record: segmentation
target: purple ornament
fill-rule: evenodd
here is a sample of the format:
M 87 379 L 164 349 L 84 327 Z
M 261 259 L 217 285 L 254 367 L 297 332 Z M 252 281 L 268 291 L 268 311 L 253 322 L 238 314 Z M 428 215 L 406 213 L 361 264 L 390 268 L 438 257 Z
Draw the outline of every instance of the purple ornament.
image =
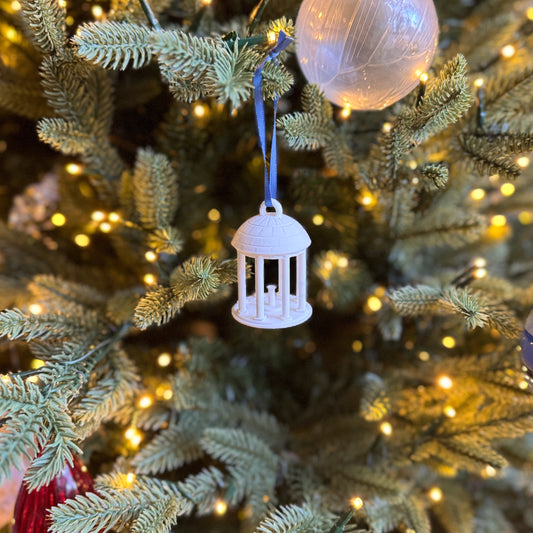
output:
M 527 318 L 521 339 L 521 351 L 522 361 L 524 365 L 528 370 L 528 371 L 533 373 L 533 312 L 531 312 Z

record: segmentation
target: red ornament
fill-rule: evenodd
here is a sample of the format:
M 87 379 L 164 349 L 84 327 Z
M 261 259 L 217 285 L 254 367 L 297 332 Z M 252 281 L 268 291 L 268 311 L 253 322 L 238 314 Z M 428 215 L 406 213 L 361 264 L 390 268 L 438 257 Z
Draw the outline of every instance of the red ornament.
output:
M 11 533 L 48 533 L 48 512 L 50 508 L 78 495 L 94 490 L 93 481 L 86 468 L 77 458 L 73 456 L 73 465 L 71 466 L 67 463 L 61 473 L 56 476 L 49 484 L 29 493 L 24 483 L 19 491 L 15 507 L 14 517 L 15 522 Z

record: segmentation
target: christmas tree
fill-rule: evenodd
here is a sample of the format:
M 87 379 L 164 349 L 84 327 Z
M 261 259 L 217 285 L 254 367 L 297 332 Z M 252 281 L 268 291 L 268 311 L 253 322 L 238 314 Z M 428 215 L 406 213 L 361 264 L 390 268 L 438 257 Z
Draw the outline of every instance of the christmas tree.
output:
M 292 38 L 300 0 L 155 0 L 151 1 L 1 0 L 0 27 L 1 188 L 0 259 L 0 474 L 4 489 L 19 470 L 27 493 L 47 487 L 82 456 L 95 488 L 39 513 L 43 530 L 57 533 L 122 532 L 387 532 L 514 533 L 532 531 L 533 400 L 520 346 L 523 324 L 533 305 L 533 189 L 527 153 L 533 149 L 533 6 L 519 0 L 441 1 L 436 4 L 440 27 L 439 44 L 431 67 L 411 94 L 381 111 L 357 111 L 332 105 L 301 73 L 292 45 L 263 66 L 261 90 L 267 118 L 278 95 L 278 199 L 310 233 L 308 298 L 313 307 L 313 317 L 297 327 L 263 330 L 238 324 L 230 312 L 237 299 L 237 264 L 231 242 L 237 228 L 256 212 L 262 200 L 264 166 L 254 118 L 253 76 L 282 33 Z M 1 511 L 11 519 L 13 500 Z

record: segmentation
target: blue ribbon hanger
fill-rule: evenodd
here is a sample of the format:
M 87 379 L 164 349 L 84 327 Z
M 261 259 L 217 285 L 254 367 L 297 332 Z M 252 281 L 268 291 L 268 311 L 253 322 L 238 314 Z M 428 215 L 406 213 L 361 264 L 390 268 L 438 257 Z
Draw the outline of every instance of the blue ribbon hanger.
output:
M 268 171 L 266 148 L 266 130 L 264 106 L 262 95 L 262 73 L 264 65 L 271 60 L 275 60 L 279 53 L 289 46 L 294 41 L 280 30 L 277 43 L 271 50 L 268 55 L 258 67 L 255 72 L 253 77 L 255 108 L 255 112 L 258 132 L 259 144 L 262 151 L 264 162 L 264 177 L 265 203 L 267 207 L 272 207 L 272 200 L 276 199 L 277 191 L 277 155 L 276 132 L 276 125 L 277 105 L 280 96 L 276 94 L 274 100 L 274 115 L 270 156 L 270 167 Z

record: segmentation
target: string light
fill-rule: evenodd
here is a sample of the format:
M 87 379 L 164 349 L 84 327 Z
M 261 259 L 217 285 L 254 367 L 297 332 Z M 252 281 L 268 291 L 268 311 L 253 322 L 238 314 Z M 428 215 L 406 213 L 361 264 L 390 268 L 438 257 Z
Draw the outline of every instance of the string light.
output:
M 523 225 L 528 225 L 532 223 L 533 221 L 533 215 L 531 212 L 527 211 L 523 211 L 519 213 L 518 218 L 519 222 Z
M 196 104 L 193 108 L 193 114 L 198 118 L 203 118 L 207 113 L 207 108 L 205 105 L 201 104 Z
M 338 267 L 342 268 L 346 268 L 348 266 L 349 262 L 347 257 L 345 256 L 340 256 L 337 263 Z
M 373 194 L 368 191 L 363 191 L 360 196 L 359 199 L 360 204 L 367 208 L 371 208 L 375 206 L 377 203 L 377 199 Z
M 392 435 L 393 430 L 392 425 L 388 422 L 383 422 L 380 426 L 380 430 L 383 435 L 388 436 Z
M 361 352 L 363 348 L 363 344 L 362 341 L 358 340 L 354 340 L 351 346 L 353 351 L 357 353 L 359 353 Z
M 324 223 L 324 219 L 323 215 L 319 214 L 315 214 L 312 219 L 313 224 L 317 226 L 319 226 L 323 224 Z
M 58 6 L 62 8 L 66 8 L 67 6 L 67 1 L 65 0 L 57 0 Z
M 275 44 L 278 38 L 278 36 L 276 32 L 274 31 L 269 31 L 267 34 L 267 39 L 269 44 L 271 45 Z
M 445 416 L 449 418 L 454 418 L 456 415 L 456 411 L 452 406 L 448 405 L 444 407 L 443 411 Z
M 441 341 L 443 346 L 449 349 L 451 349 L 455 347 L 456 343 L 455 339 L 453 337 L 449 336 L 444 336 Z
M 164 352 L 159 355 L 157 359 L 157 364 L 161 367 L 165 367 L 169 366 L 172 360 L 172 358 L 170 354 L 166 352 Z
M 5 383 L 10 383 L 11 381 L 10 377 L 9 376 L 4 374 L 5 375 L 1 375 L 1 381 Z
M 157 254 L 154 252 L 150 250 L 146 252 L 145 252 L 144 256 L 147 261 L 150 262 L 155 262 L 157 259 Z
M 436 487 L 433 487 L 429 490 L 428 495 L 431 500 L 436 503 L 441 501 L 443 497 L 443 495 L 442 490 L 438 487 L 434 486 Z
M 152 285 L 156 283 L 156 278 L 152 273 L 148 273 L 143 276 L 143 281 L 148 285 Z
M 482 200 L 484 198 L 486 194 L 485 190 L 484 190 L 480 188 L 475 188 L 477 189 L 473 189 L 470 193 L 470 196 L 473 200 L 478 201 Z
M 103 14 L 103 8 L 99 5 L 93 5 L 91 9 L 92 15 L 97 19 L 101 18 Z
M 487 263 L 486 259 L 482 257 L 478 257 L 474 259 L 473 264 L 474 266 L 478 268 L 482 268 L 486 267 Z
M 443 375 L 438 377 L 437 382 L 440 387 L 446 390 L 447 390 L 451 389 L 453 385 L 453 381 L 450 377 L 446 375 Z
M 474 86 L 477 88 L 479 88 L 483 87 L 484 83 L 484 79 L 480 77 L 481 78 L 477 78 L 474 82 Z
M 105 214 L 105 213 L 99 210 L 95 211 L 94 210 L 91 214 L 91 219 L 96 222 L 100 222 L 104 220 L 106 215 Z
M 129 472 L 126 476 L 126 481 L 129 486 L 131 486 L 134 482 L 136 478 L 136 477 L 135 473 L 131 472 Z
M 227 503 L 223 500 L 218 499 L 215 503 L 214 508 L 215 513 L 220 516 L 224 515 L 227 511 Z
M 350 502 L 352 506 L 353 507 L 357 510 L 361 509 L 363 507 L 364 503 L 362 498 L 357 496 L 351 499 Z
M 121 218 L 119 214 L 115 212 L 110 212 L 108 218 L 109 221 L 113 223 L 119 222 Z
M 416 169 L 418 165 L 417 165 L 416 161 L 412 160 L 407 163 L 407 165 L 410 169 L 414 170 Z
M 144 409 L 148 408 L 153 404 L 153 400 L 151 396 L 147 394 L 142 396 L 139 400 L 138 404 L 140 408 Z
M 487 275 L 487 270 L 484 268 L 479 268 L 474 271 L 474 277 L 477 279 L 481 279 L 486 277 Z
M 419 77 L 420 82 L 425 83 L 428 81 L 429 77 L 427 73 L 422 73 Z
M 497 474 L 497 470 L 492 466 L 491 465 L 487 465 L 484 469 L 483 471 L 483 475 L 486 477 L 493 477 Z
M 221 214 L 220 211 L 214 208 L 210 210 L 209 209 L 208 216 L 207 214 L 209 220 L 212 222 L 219 222 L 221 218 Z
M 533 7 L 529 7 L 526 11 L 526 16 L 528 19 L 529 20 L 533 20 Z
M 8 27 L 5 33 L 6 38 L 10 41 L 13 42 L 17 41 L 19 35 L 15 28 L 11 27 Z
M 340 114 L 341 118 L 346 119 L 348 119 L 351 115 L 351 108 L 349 105 L 345 105 L 341 111 Z
M 170 400 L 173 396 L 173 392 L 171 388 L 169 387 L 164 390 L 162 395 L 163 399 L 168 400 Z
M 388 122 L 386 122 L 382 125 L 382 129 L 381 127 L 383 133 L 389 133 L 392 129 L 392 123 Z
M 142 435 L 137 428 L 136 428 L 132 426 L 125 431 L 125 437 L 133 448 L 137 448 L 140 444 L 142 440 Z
M 375 312 L 379 311 L 382 307 L 382 303 L 380 299 L 376 296 L 372 295 L 367 300 L 367 305 L 370 310 L 370 311 Z
M 102 222 L 99 226 L 100 231 L 101 231 L 104 233 L 108 233 L 111 231 L 112 227 L 110 223 L 108 222 Z
M 501 50 L 501 54 L 504 58 L 508 59 L 514 56 L 516 52 L 516 50 L 514 46 L 510 44 L 509 45 L 505 45 Z
M 528 382 L 524 380 L 521 380 L 518 385 L 519 389 L 523 390 L 527 390 L 529 386 Z
M 37 315 L 41 314 L 43 310 L 42 306 L 38 303 L 32 303 L 34 304 L 30 304 L 28 308 L 31 314 Z
M 514 194 L 515 190 L 515 186 L 511 183 L 505 183 L 501 185 L 500 190 L 501 194 L 504 196 L 510 196 Z
M 44 366 L 45 364 L 45 362 L 43 360 L 39 359 L 32 359 L 30 363 L 30 368 L 34 370 L 36 370 Z
M 523 157 L 518 158 L 516 162 L 521 168 L 526 168 L 529 166 L 530 162 L 530 158 L 526 156 L 521 156 Z
M 506 225 L 507 221 L 507 220 L 505 216 L 505 215 L 498 214 L 500 215 L 494 215 L 491 219 L 491 225 L 497 227 L 502 227 Z
M 52 224 L 57 227 L 59 227 L 63 226 L 66 222 L 66 216 L 61 213 L 57 212 L 52 215 L 51 220 Z
M 430 354 L 426 351 L 422 351 L 418 353 L 418 357 L 421 361 L 425 362 L 429 361 L 430 357 Z
M 21 6 L 22 7 L 19 1 L 17 0 L 13 0 L 11 3 L 11 9 L 16 12 L 21 10 Z
M 78 175 L 82 173 L 82 166 L 78 164 L 74 163 L 68 163 L 65 167 L 66 172 L 72 175 Z
M 80 247 L 85 247 L 89 246 L 90 242 L 90 237 L 85 234 L 80 234 L 82 233 L 75 235 L 74 240 L 75 244 L 79 246 Z

